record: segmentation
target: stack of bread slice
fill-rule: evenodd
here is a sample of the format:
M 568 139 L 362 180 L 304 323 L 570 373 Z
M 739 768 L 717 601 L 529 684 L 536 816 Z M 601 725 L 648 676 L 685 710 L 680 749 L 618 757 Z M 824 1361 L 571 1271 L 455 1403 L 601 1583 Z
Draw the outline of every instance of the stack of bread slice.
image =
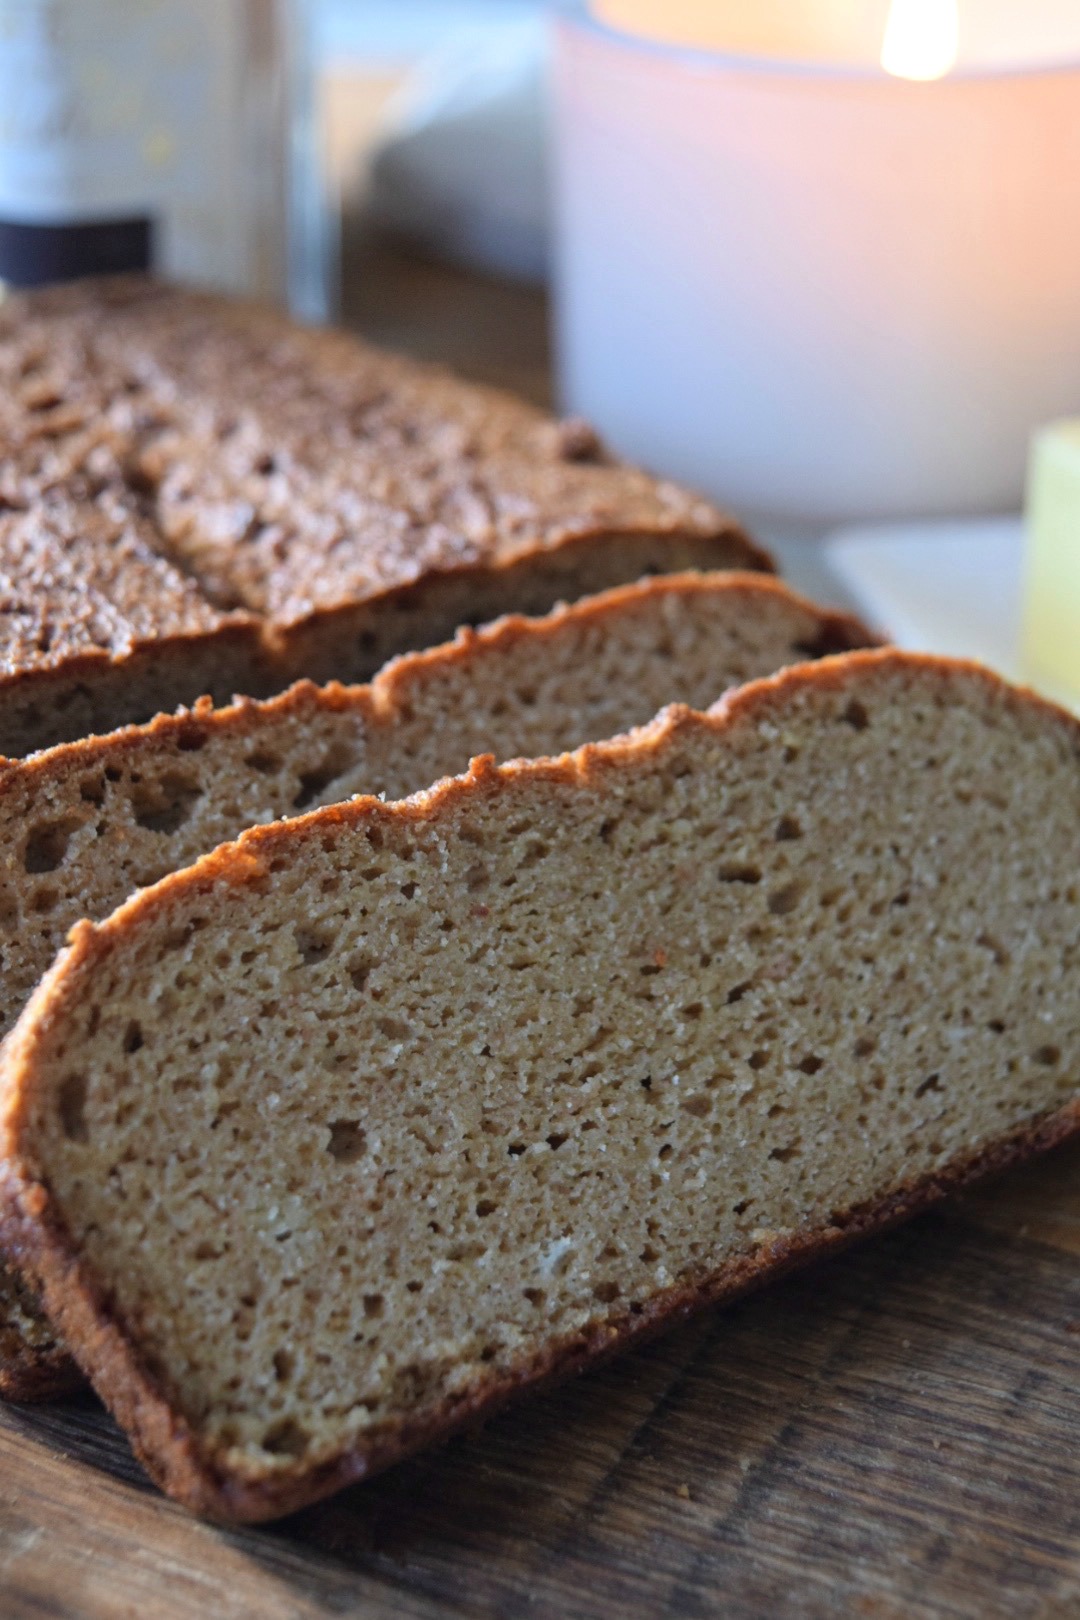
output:
M 249 693 L 299 672 L 366 674 L 365 661 L 504 606 L 547 610 L 556 596 L 659 571 L 533 620 L 518 615 L 391 663 L 366 687 L 300 685 L 278 697 L 193 707 L 0 767 L 0 975 L 8 1033 L 0 1063 L 0 1385 L 42 1397 L 87 1374 L 162 1487 L 197 1511 L 226 1520 L 270 1518 L 370 1474 L 553 1374 L 567 1372 L 926 1204 L 975 1175 L 1058 1141 L 1080 1124 L 1080 723 L 975 666 L 880 648 L 861 624 L 816 609 L 767 576 L 697 572 L 704 564 L 764 561 L 713 509 L 609 462 L 588 433 L 262 314 L 126 283 L 49 296 L 0 327 L 0 358 L 52 423 L 44 448 L 9 399 L 13 524 L 79 527 L 78 501 L 122 526 L 116 566 L 139 567 L 221 623 L 187 629 L 253 648 Z M 144 658 L 136 707 L 159 704 L 166 621 L 110 646 L 98 604 L 85 629 L 99 660 L 69 716 L 112 704 L 117 668 Z M 40 731 L 58 731 L 55 676 L 72 646 L 27 676 Z
M 250 826 L 364 792 L 395 800 L 466 769 L 474 756 L 554 755 L 645 722 L 672 698 L 705 707 L 731 686 L 803 660 L 871 642 L 870 633 L 854 619 L 816 609 L 772 578 L 738 574 L 686 574 L 642 581 L 555 610 L 545 618 L 508 617 L 485 629 L 461 631 L 453 644 L 394 660 L 369 687 L 297 685 L 277 698 L 215 709 L 208 703 L 149 724 L 64 745 L 0 767 L 0 1033 L 6 1032 L 78 920 L 103 919 L 133 892 L 190 863 Z M 68 1387 L 76 1371 L 21 1280 L 0 1268 L 0 1339 L 0 1391 L 14 1398 L 40 1398 Z

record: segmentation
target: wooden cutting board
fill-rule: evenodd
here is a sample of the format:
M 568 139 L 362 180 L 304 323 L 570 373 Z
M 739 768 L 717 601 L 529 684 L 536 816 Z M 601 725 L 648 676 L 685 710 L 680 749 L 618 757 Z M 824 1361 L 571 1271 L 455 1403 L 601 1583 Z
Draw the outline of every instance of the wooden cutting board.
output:
M 649 1348 L 500 1417 L 482 1430 L 270 1528 L 227 1532 L 195 1522 L 148 1487 L 115 1426 L 89 1396 L 52 1408 L 0 1409 L 0 1615 L 280 1620 L 321 1616 L 647 1617 L 651 1616 L 959 1618 L 1080 1616 L 1080 1144 L 725 1311 L 714 1311 Z

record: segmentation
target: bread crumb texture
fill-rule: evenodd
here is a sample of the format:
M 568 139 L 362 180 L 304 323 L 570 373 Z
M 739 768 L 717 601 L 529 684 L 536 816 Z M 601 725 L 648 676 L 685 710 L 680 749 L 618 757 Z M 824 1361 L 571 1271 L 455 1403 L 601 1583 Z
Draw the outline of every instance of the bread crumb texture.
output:
M 1069 718 L 970 667 L 890 653 L 850 654 L 744 689 L 711 717 L 674 709 L 647 730 L 559 762 L 486 769 L 398 807 L 366 801 L 253 833 L 84 933 L 20 1024 L 7 1056 L 9 1151 L 22 1184 L 47 1183 L 53 1208 L 138 1360 L 223 1479 L 316 1478 L 319 1465 L 450 1412 L 490 1382 L 512 1378 L 599 1323 L 620 1330 L 670 1292 L 703 1286 L 730 1264 L 939 1173 L 1064 1107 L 1080 1077 L 1080 732 Z
M 705 708 L 729 687 L 804 658 L 872 640 L 858 621 L 816 610 L 777 581 L 741 574 L 685 574 L 619 587 L 537 619 L 510 617 L 480 631 L 462 631 L 453 644 L 396 660 L 369 688 L 298 688 L 278 699 L 214 710 L 208 706 L 117 735 L 93 738 L 0 768 L 0 1033 L 6 1032 L 79 918 L 103 919 L 134 890 L 180 868 L 254 824 L 285 817 L 362 791 L 396 799 L 464 769 L 473 755 L 553 754 L 643 723 L 672 698 Z M 14 1354 L 21 1344 L 27 1351 L 25 1390 L 36 1399 L 46 1392 L 46 1374 L 0 1264 L 0 1389 L 18 1396 L 23 1385 Z M 49 1368 L 67 1381 L 72 1372 L 57 1349 Z

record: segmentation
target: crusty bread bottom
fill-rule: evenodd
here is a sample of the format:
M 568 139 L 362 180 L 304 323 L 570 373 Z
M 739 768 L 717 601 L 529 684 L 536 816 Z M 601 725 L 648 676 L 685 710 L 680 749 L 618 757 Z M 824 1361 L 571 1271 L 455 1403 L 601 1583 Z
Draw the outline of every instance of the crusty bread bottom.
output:
M 7 1031 L 76 920 L 104 918 L 134 890 L 184 866 L 251 825 L 364 791 L 395 799 L 465 768 L 473 754 L 551 754 L 629 729 L 675 698 L 705 708 L 727 688 L 812 656 L 871 643 L 870 633 L 854 619 L 816 609 L 779 582 L 762 576 L 729 573 L 671 575 L 613 589 L 533 620 L 514 615 L 476 632 L 462 630 L 454 643 L 397 659 L 368 687 L 316 689 L 305 683 L 268 702 L 161 717 L 149 725 L 52 749 L 32 759 L 0 766 L 0 1034 Z M 72 1384 L 73 1366 L 25 1288 L 0 1267 L 0 1395 L 39 1400 Z
M 395 805 L 365 799 L 251 833 L 132 900 L 100 927 L 82 924 L 7 1043 L 3 1073 L 5 1235 L 44 1287 L 47 1306 L 156 1478 L 188 1505 L 220 1517 L 268 1518 L 382 1466 L 539 1378 L 583 1363 L 705 1300 L 726 1297 L 802 1257 L 917 1208 L 960 1180 L 1075 1129 L 1080 1061 L 1080 724 L 973 667 L 884 652 L 848 654 L 740 689 L 709 717 L 674 708 L 640 732 L 559 760 L 491 766 Z

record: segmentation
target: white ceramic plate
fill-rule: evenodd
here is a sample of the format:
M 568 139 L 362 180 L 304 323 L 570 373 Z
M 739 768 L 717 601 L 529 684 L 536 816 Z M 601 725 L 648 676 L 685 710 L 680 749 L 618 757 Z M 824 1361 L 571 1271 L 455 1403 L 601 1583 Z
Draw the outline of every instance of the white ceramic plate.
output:
M 1010 678 L 1022 678 L 1019 650 L 1019 632 L 1023 529 L 1019 518 L 849 528 L 833 535 L 825 544 L 828 565 L 865 618 L 901 646 L 911 649 L 978 659 Z

